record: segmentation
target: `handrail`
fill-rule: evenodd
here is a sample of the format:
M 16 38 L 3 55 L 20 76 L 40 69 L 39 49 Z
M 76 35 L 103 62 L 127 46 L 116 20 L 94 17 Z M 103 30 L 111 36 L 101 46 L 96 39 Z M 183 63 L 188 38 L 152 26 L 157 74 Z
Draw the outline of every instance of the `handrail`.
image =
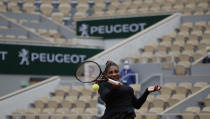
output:
M 195 61 L 195 62 L 192 63 L 192 65 L 196 65 L 197 64 L 204 59 L 207 55 L 203 56 Z
M 50 78 L 43 81 L 37 83 L 33 85 L 27 87 L 19 90 L 11 93 L 7 95 L 0 97 L 0 101 L 4 100 L 11 97 L 19 94 L 24 92 L 35 88 L 43 85 L 58 79 L 60 77 L 56 76 L 54 76 Z
M 113 50 L 118 48 L 124 45 L 125 44 L 126 44 L 132 40 L 133 40 L 139 36 L 140 35 L 145 34 L 145 33 L 150 31 L 150 30 L 155 28 L 162 24 L 163 24 L 167 21 L 174 18 L 175 17 L 179 16 L 180 14 L 181 13 L 176 13 L 172 15 L 163 20 L 162 20 L 155 24 L 136 34 L 128 38 L 128 39 L 121 42 L 106 50 L 96 55 L 91 58 L 90 59 L 90 60 L 94 60 L 112 51 Z
M 163 74 L 159 73 L 154 73 L 156 74 L 152 74 L 144 79 L 140 82 L 142 84 L 154 77 L 155 77 L 159 76 L 160 78 L 160 84 L 162 87 L 163 83 Z
M 136 78 L 136 84 L 140 84 L 139 83 L 138 73 L 129 73 L 127 74 L 120 79 L 123 80 L 127 77 L 130 76 L 135 76 Z

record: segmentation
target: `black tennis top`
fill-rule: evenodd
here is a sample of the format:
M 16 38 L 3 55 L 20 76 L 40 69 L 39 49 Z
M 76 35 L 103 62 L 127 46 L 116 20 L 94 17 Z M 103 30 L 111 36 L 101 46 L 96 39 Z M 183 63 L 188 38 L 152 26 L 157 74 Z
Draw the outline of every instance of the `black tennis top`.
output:
M 143 95 L 139 98 L 138 98 L 134 95 L 134 91 L 131 87 L 126 85 L 122 85 L 122 87 L 118 89 L 114 88 L 115 87 L 111 84 L 105 81 L 101 82 L 100 81 L 99 86 L 100 86 L 99 91 L 98 91 L 102 99 L 105 103 L 106 105 L 106 109 L 104 115 L 108 116 L 114 114 L 118 112 L 131 112 L 135 113 L 133 108 L 138 109 L 143 105 L 146 100 L 147 97 L 149 93 L 150 92 L 146 89 Z

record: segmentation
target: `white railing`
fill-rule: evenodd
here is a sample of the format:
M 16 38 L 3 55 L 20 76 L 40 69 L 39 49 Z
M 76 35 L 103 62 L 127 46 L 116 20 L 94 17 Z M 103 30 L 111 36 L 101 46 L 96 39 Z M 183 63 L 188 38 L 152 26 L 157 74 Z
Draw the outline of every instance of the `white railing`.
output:
M 135 76 L 136 82 L 136 84 L 139 84 L 140 82 L 138 77 L 138 73 L 130 73 L 124 76 L 120 79 L 122 82 L 126 80 L 124 79 L 130 76 Z

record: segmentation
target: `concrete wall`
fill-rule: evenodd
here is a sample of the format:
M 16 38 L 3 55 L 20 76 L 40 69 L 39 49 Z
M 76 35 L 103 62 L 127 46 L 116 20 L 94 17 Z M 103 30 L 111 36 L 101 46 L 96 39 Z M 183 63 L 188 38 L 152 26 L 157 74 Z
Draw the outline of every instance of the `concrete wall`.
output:
M 113 47 L 115 45 L 127 39 L 106 39 L 108 40 L 104 40 L 104 49 L 108 49 Z
M 72 39 L 72 44 L 82 44 L 85 46 L 83 47 L 95 48 L 99 48 L 104 49 L 104 40 L 99 38 L 87 38 L 77 37 L 79 38 L 76 37 Z
M 21 89 L 21 83 L 24 82 L 28 81 L 29 80 L 29 76 L 24 76 L 8 75 L 0 75 L 0 83 L 1 81 L 0 86 L 0 96 L 6 95 L 17 90 Z
M 8 94 L 21 89 L 22 87 L 21 88 L 22 83 L 24 83 L 28 82 L 31 77 L 45 78 L 50 77 L 52 76 L 49 76 L 45 75 L 47 76 L 35 75 L 37 76 L 33 75 L 13 75 L 1 74 L 0 77 L 0 97 Z M 60 84 L 63 85 L 68 85 L 70 86 L 76 83 L 80 83 L 79 84 L 81 83 L 74 78 L 75 77 L 67 76 L 60 76 L 60 81 L 61 79 Z
M 196 75 L 210 75 L 210 64 L 195 64 L 197 65 L 193 65 L 191 68 L 191 74 Z
M 6 119 L 6 116 L 10 115 L 18 109 L 29 109 L 30 104 L 34 102 L 34 101 L 40 97 L 49 95 L 50 93 L 51 92 L 55 90 L 58 86 L 60 81 L 59 77 L 53 77 L 46 80 L 44 81 L 28 87 L 17 91 L 9 94 L 5 96 L 1 97 L 0 98 L 0 119 Z
M 207 15 L 203 16 L 185 16 L 181 18 L 181 21 L 184 22 L 193 22 L 194 23 L 200 21 L 208 21 L 206 22 L 210 21 L 210 15 Z
M 136 64 L 132 65 L 132 67 L 136 72 L 136 74 L 137 72 L 141 83 L 142 80 L 143 82 L 143 80 L 151 75 L 156 74 L 162 74 L 161 65 L 161 64 L 156 63 L 158 64 L 152 63 L 150 64 Z
M 199 82 L 208 82 L 210 85 L 210 81 L 209 78 L 210 80 L 210 75 L 189 75 L 183 76 L 169 75 L 167 76 L 166 74 L 163 78 L 163 82 L 165 83 L 170 82 L 178 82 L 176 83 L 183 82 L 190 82 L 194 83 Z

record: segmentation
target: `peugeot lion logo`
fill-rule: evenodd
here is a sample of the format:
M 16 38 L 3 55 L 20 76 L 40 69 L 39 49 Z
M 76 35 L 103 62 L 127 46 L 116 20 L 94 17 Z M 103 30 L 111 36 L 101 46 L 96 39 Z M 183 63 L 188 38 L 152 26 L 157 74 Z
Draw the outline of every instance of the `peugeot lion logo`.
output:
M 19 51 L 19 55 L 18 56 L 22 58 L 19 64 L 21 65 L 25 65 L 23 64 L 28 65 L 29 65 L 29 51 L 25 49 L 21 49 L 21 51 Z
M 83 24 L 79 27 L 79 31 L 82 32 L 81 35 L 82 36 L 89 36 L 88 33 L 88 25 L 87 24 Z

